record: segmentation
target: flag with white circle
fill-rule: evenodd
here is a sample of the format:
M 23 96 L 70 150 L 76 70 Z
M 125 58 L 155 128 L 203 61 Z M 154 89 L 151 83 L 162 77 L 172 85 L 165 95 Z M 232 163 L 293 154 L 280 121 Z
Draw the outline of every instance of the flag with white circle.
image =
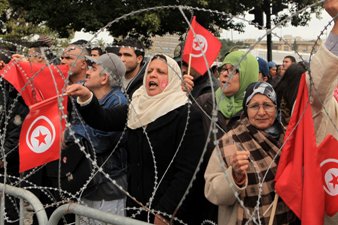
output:
M 58 96 L 53 97 L 30 106 L 30 111 L 23 123 L 22 128 L 20 133 L 19 146 L 20 172 L 39 166 L 51 161 L 58 159 L 61 146 L 61 136 L 63 128 L 63 123 L 61 120 L 61 112 L 58 106 Z M 66 101 L 65 97 L 62 97 L 63 101 L 64 104 Z

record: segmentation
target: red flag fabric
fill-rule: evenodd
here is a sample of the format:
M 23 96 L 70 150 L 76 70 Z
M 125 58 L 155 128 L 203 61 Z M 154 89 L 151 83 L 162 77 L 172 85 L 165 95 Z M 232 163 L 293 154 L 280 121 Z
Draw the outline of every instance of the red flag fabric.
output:
M 321 177 L 321 171 L 318 162 L 318 150 L 316 146 L 314 127 L 313 123 L 311 106 L 308 100 L 308 92 L 305 77 L 303 74 L 300 84 L 294 109 L 288 126 L 284 140 L 285 144 L 283 148 L 277 170 L 276 177 L 275 190 L 292 211 L 301 219 L 302 224 L 311 225 L 322 225 L 324 216 L 324 192 L 322 186 L 322 180 L 317 178 Z
M 191 54 L 191 67 L 195 69 L 199 74 L 204 75 L 209 68 L 207 68 L 203 55 L 206 57 L 209 67 L 210 67 L 217 57 L 219 52 L 221 48 L 221 42 L 211 33 L 206 29 L 202 26 L 196 22 L 196 19 L 194 15 L 191 24 L 192 29 L 193 27 L 193 32 L 191 28 L 187 35 L 187 36 L 183 53 L 182 60 L 189 64 L 189 58 Z M 195 31 L 195 36 L 194 34 Z
M 325 138 L 318 148 L 319 148 L 319 161 L 322 174 L 323 186 L 325 193 L 325 208 L 326 212 L 329 216 L 333 216 L 334 214 L 338 212 L 338 150 L 337 152 L 338 146 L 338 142 L 331 134 Z
M 32 63 L 28 62 L 20 62 L 12 61 L 1 71 L 0 76 L 1 76 L 15 87 L 15 88 L 22 96 L 27 106 L 29 106 L 48 98 L 61 94 L 62 88 L 64 87 L 68 74 L 69 67 L 66 65 L 57 65 L 59 66 L 52 65 L 49 67 L 45 64 Z
M 20 166 L 19 171 L 23 172 L 27 170 L 54 160 L 58 159 L 61 146 L 61 137 L 64 127 L 61 121 L 61 115 L 59 111 L 57 95 L 56 96 L 30 106 L 30 111 L 23 123 L 20 134 L 19 145 L 19 154 Z M 63 97 L 64 104 L 66 104 L 66 97 Z

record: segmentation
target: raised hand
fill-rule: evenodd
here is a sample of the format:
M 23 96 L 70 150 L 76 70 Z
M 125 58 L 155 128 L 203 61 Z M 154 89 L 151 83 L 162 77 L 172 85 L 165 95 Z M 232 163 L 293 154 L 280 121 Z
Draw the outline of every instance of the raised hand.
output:
M 91 91 L 86 87 L 80 84 L 71 84 L 73 85 L 69 85 L 66 90 L 66 94 L 70 96 L 77 96 L 81 102 L 84 102 L 88 100 L 92 95 Z
M 247 169 L 248 171 L 249 165 L 249 155 L 250 155 L 249 151 L 236 151 L 232 157 L 231 158 L 230 164 L 232 167 L 233 171 L 233 175 L 235 180 L 237 184 L 243 184 L 245 180 L 244 181 Z
M 328 14 L 333 18 L 335 17 L 335 23 L 332 29 L 332 32 L 337 35 L 338 35 L 338 25 L 337 20 L 338 22 L 338 17 L 336 17 L 338 13 L 338 1 L 336 0 L 326 0 L 324 3 L 324 7 Z
M 184 76 L 183 74 L 182 90 L 188 93 L 192 91 L 193 87 L 194 87 L 193 76 L 186 74 Z

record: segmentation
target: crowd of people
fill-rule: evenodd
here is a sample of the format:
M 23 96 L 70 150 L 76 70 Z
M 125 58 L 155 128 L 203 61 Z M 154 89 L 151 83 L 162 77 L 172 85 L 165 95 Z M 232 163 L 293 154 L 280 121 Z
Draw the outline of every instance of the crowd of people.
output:
M 338 19 L 336 19 L 329 37 L 312 58 L 310 63 L 298 62 L 290 55 L 285 56 L 281 66 L 272 61 L 268 62 L 247 52 L 237 50 L 227 53 L 219 66 L 211 66 L 210 73 L 200 74 L 179 56 L 175 58 L 159 53 L 146 60 L 144 47 L 138 39 L 126 38 L 111 51 L 104 51 L 100 48 L 88 48 L 88 43 L 80 41 L 72 43 L 64 49 L 60 57 L 55 56 L 49 49 L 53 43 L 47 38 L 43 37 L 30 46 L 26 56 L 13 53 L 10 60 L 8 52 L 0 54 L 2 72 L 6 71 L 6 66 L 19 61 L 43 67 L 50 64 L 69 66 L 69 74 L 64 92 L 68 97 L 67 127 L 63 135 L 60 159 L 19 174 L 18 144 L 22 122 L 30 110 L 17 91 L 3 78 L 0 84 L 0 119 L 3 157 L 1 163 L 2 176 L 9 175 L 5 182 L 14 185 L 18 183 L 15 177 L 26 177 L 20 187 L 35 186 L 32 191 L 46 207 L 46 211 L 49 216 L 57 206 L 71 199 L 84 205 L 117 215 L 126 216 L 158 225 L 171 224 L 215 224 L 224 225 L 247 224 L 301 224 L 300 220 L 281 198 L 276 198 L 274 185 L 280 151 L 296 99 L 301 77 L 306 76 L 307 86 L 313 90 L 311 102 L 316 140 L 319 145 L 329 133 L 337 139 L 338 103 L 336 99 L 338 62 Z M 16 202 L 8 200 L 6 204 L 6 221 L 14 222 L 18 216 Z M 333 0 L 325 0 L 324 9 L 334 18 L 338 12 L 338 2 Z M 338 223 L 338 216 L 326 217 L 322 224 L 332 225 Z M 81 216 L 79 224 L 99 224 L 101 222 Z M 63 219 L 63 223 L 72 223 L 75 218 L 69 215 Z M 38 224 L 34 216 L 33 224 Z

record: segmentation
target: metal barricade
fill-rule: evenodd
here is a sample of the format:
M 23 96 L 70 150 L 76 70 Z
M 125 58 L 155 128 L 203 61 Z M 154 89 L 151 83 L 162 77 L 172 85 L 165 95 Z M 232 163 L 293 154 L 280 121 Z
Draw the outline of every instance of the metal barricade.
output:
M 76 214 L 76 216 L 82 216 L 86 217 L 100 221 L 104 223 L 116 225 L 152 225 L 148 223 L 147 223 L 137 220 L 105 212 L 78 204 L 74 203 L 70 203 L 61 206 L 56 209 L 51 216 L 48 222 L 48 225 L 57 225 L 60 219 L 66 214 Z
M 45 210 L 42 204 L 36 196 L 32 193 L 22 188 L 18 188 L 10 185 L 7 185 L 0 183 L 0 189 L 1 195 L 3 198 L 2 193 L 13 196 L 17 198 L 20 198 L 20 205 L 22 205 L 22 200 L 24 200 L 28 202 L 32 206 L 37 218 L 39 225 L 43 225 L 47 224 L 48 220 Z M 0 225 L 4 224 L 4 214 L 3 216 L 4 210 L 4 205 L 2 200 L 0 204 L 1 204 L 0 209 L 1 207 L 0 216 Z M 23 224 L 23 219 L 22 213 L 23 207 L 20 207 L 20 224 Z

